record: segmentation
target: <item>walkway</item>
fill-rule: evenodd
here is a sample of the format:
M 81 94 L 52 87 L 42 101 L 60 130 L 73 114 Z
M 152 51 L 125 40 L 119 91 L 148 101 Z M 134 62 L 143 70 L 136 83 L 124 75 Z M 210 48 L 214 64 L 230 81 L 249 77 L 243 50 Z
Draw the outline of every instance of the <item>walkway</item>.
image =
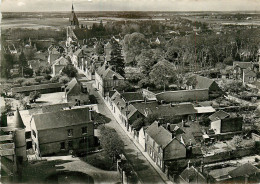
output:
M 115 129 L 125 145 L 124 148 L 124 152 L 125 156 L 127 159 L 132 165 L 134 169 L 142 183 L 154 183 L 152 184 L 159 183 L 165 183 L 164 181 L 158 173 L 149 162 L 145 157 L 143 154 L 133 142 L 133 140 L 129 138 L 122 128 L 117 122 L 114 117 L 109 110 L 106 105 L 97 92 L 92 88 L 90 93 L 95 95 L 98 101 L 98 106 L 100 113 L 101 113 L 111 119 L 111 122 L 105 125 Z

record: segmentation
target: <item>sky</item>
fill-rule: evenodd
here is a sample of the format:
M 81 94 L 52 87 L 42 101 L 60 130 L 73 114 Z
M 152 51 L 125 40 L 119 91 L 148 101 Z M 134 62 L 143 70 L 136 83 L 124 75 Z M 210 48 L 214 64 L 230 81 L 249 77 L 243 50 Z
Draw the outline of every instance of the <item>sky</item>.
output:
M 20 12 L 43 11 L 70 11 L 72 2 L 73 2 L 75 11 L 260 11 L 260 0 L 1 0 L 1 12 Z

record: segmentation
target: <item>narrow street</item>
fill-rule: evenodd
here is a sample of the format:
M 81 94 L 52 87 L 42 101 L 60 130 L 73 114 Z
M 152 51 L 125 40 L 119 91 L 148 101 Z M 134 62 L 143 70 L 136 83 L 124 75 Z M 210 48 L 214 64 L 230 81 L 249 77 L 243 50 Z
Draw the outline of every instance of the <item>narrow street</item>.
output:
M 161 177 L 149 162 L 143 155 L 141 151 L 137 148 L 130 138 L 129 138 L 121 127 L 117 122 L 103 101 L 100 97 L 98 93 L 94 90 L 92 86 L 92 81 L 89 86 L 90 92 L 92 94 L 97 98 L 99 111 L 104 115 L 111 119 L 111 122 L 105 125 L 115 129 L 125 145 L 124 150 L 125 156 L 127 159 L 132 165 L 134 169 L 142 183 L 164 183 L 164 181 Z

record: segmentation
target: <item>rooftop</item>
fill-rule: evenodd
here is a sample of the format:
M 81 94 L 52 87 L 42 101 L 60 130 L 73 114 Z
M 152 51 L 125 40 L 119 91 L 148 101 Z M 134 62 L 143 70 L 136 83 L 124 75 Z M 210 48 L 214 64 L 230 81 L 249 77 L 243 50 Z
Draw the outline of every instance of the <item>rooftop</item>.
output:
M 39 114 L 33 115 L 33 117 L 37 130 L 46 130 L 55 128 L 59 128 L 72 126 L 89 123 L 90 121 L 89 112 L 89 108 L 83 108 L 81 109 L 72 109 L 54 112 Z

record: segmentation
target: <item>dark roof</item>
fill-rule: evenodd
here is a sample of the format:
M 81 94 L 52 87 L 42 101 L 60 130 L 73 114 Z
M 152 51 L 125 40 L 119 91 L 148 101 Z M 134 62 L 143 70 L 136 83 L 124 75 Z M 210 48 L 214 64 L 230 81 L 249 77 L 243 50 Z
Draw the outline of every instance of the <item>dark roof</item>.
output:
M 34 91 L 45 89 L 60 88 L 61 88 L 62 85 L 59 83 L 50 83 L 48 84 L 44 84 L 36 85 L 28 86 L 16 87 L 12 88 L 12 92 L 15 93 L 23 92 Z
M 154 102 L 150 103 L 137 103 L 133 104 L 135 108 L 145 116 L 155 113 L 160 115 L 161 116 L 180 116 L 185 115 L 196 114 L 197 112 L 191 103 L 184 103 L 176 105 L 173 105 L 173 106 L 169 104 L 165 105 L 158 105 L 158 103 L 157 102 Z
M 81 29 L 74 29 L 73 32 L 77 38 L 78 40 L 82 40 L 87 38 L 87 35 L 88 29 L 84 28 L 79 28 Z
M 250 163 L 246 163 L 229 172 L 229 175 L 233 178 L 244 176 L 247 176 L 245 175 L 249 176 L 256 173 L 259 173 L 260 171 L 257 167 L 254 166 Z
M 215 81 L 206 77 L 201 77 L 203 76 L 196 75 L 196 84 L 195 88 L 198 89 L 209 89 L 211 86 Z
M 192 166 L 191 167 L 187 167 L 180 175 L 182 179 L 183 178 L 186 181 L 190 183 L 192 183 L 198 181 L 205 180 L 205 177 L 196 169 Z
M 66 94 L 69 95 L 77 95 L 81 94 L 81 87 L 76 78 L 73 78 L 68 84 L 68 86 L 66 88 Z
M 230 116 L 229 114 L 222 110 L 221 110 L 217 112 L 216 112 L 210 116 L 209 117 L 210 120 L 213 121 L 221 120 L 226 118 Z
M 41 107 L 42 111 L 42 113 L 53 112 L 64 110 L 62 109 L 70 106 L 70 103 L 59 103 L 61 104 L 57 104 L 45 105 Z
M 112 97 L 116 91 L 109 91 L 109 97 Z
M 126 92 L 121 94 L 123 99 L 127 102 L 136 101 L 142 101 L 144 100 L 143 97 L 142 93 L 136 92 Z
M 101 76 L 102 79 L 113 79 L 115 77 L 118 79 L 122 79 L 123 81 L 124 77 L 123 77 L 118 73 L 112 70 L 111 68 L 107 67 L 106 66 L 106 62 L 104 65 L 97 70 L 97 74 Z
M 248 62 L 234 61 L 233 63 L 233 67 L 239 66 L 240 68 L 245 69 L 249 68 L 250 66 L 250 68 L 253 67 L 254 64 L 258 64 L 259 63 Z
M 55 128 L 59 128 L 73 126 L 82 124 L 90 122 L 89 112 L 89 108 L 79 108 L 77 109 L 63 110 L 61 111 L 46 113 L 41 114 L 33 115 L 33 117 L 36 127 L 37 130 L 46 130 Z
M 165 148 L 172 140 L 172 134 L 162 126 L 159 126 L 159 123 L 156 121 L 146 129 L 146 133 L 160 146 L 162 146 L 162 148 Z

